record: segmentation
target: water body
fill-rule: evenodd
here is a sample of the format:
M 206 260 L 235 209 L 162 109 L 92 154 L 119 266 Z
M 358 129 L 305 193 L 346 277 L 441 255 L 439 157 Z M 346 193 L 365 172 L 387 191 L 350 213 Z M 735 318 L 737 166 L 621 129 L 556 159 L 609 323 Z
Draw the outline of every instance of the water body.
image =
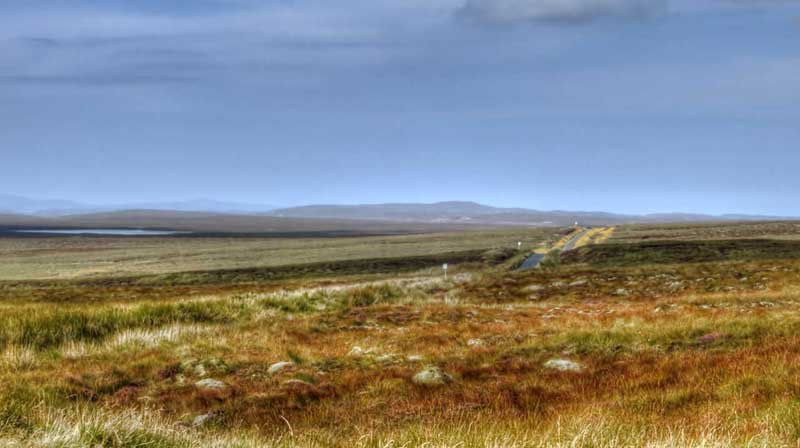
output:
M 160 236 L 180 234 L 187 232 L 153 230 L 131 229 L 33 229 L 29 230 L 15 230 L 16 233 L 35 234 L 62 235 L 98 235 L 121 236 Z

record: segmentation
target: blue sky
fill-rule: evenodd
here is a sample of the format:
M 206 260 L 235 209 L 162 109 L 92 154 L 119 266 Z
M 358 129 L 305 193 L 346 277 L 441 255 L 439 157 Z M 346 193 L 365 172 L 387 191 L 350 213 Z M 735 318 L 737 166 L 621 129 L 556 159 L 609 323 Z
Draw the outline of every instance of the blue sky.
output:
M 43 198 L 64 198 L 98 203 L 209 198 L 281 205 L 465 199 L 498 205 L 625 212 L 731 212 L 800 215 L 800 0 L 394 0 L 4 0 L 0 5 L 0 192 Z

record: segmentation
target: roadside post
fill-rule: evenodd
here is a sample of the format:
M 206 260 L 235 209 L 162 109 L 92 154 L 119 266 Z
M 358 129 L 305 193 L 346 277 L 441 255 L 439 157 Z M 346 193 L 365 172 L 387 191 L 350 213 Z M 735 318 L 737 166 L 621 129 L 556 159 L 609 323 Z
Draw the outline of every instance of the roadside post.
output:
M 444 277 L 446 281 L 447 279 L 448 263 L 444 263 L 442 266 L 444 273 Z

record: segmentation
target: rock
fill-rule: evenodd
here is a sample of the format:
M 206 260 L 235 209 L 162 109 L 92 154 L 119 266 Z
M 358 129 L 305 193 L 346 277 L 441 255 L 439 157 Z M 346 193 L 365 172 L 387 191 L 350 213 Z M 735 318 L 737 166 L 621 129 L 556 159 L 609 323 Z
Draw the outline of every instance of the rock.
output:
M 385 354 L 377 357 L 375 360 L 380 363 L 389 363 L 394 362 L 397 358 L 395 354 L 389 353 L 390 354 Z
M 196 382 L 195 386 L 201 389 L 208 390 L 215 390 L 219 391 L 228 389 L 229 386 L 225 383 L 221 381 L 214 379 L 210 378 L 206 378 Z
M 528 291 L 535 292 L 545 289 L 545 287 L 541 285 L 535 284 L 531 284 L 533 285 L 529 285 L 524 288 L 524 291 Z
M 705 344 L 709 344 L 715 342 L 724 337 L 724 335 L 720 333 L 716 332 L 713 332 L 702 336 L 697 339 L 698 342 Z
M 191 424 L 195 427 L 199 427 L 203 426 L 208 423 L 215 417 L 215 413 L 209 413 L 207 414 L 199 415 L 194 418 Z
M 313 387 L 314 386 L 310 383 L 300 379 L 289 379 L 283 383 L 285 386 L 299 388 Z
M 422 356 L 418 355 L 410 355 L 405 359 L 410 362 L 421 362 L 425 359 Z
M 358 357 L 364 356 L 370 353 L 370 350 L 366 350 L 361 347 L 357 346 L 354 346 L 349 353 L 349 356 Z
M 471 339 L 467 341 L 467 346 L 472 347 L 479 347 L 484 345 L 484 342 L 480 339 Z
M 583 371 L 584 367 L 576 362 L 564 359 L 554 359 L 547 361 L 544 365 L 545 368 L 552 369 L 560 371 L 579 372 Z
M 452 377 L 437 367 L 431 366 L 415 374 L 412 380 L 414 384 L 427 387 L 434 387 L 443 385 L 453 381 Z
M 623 288 L 620 288 L 615 291 L 615 295 L 622 296 L 626 296 L 630 295 L 630 293 L 627 289 Z
M 282 361 L 271 365 L 268 370 L 269 375 L 273 375 L 279 373 L 279 372 L 288 368 L 294 367 L 295 363 L 288 361 Z
M 569 284 L 570 287 L 575 287 L 587 285 L 588 281 L 584 279 L 579 279 L 581 280 L 577 280 Z

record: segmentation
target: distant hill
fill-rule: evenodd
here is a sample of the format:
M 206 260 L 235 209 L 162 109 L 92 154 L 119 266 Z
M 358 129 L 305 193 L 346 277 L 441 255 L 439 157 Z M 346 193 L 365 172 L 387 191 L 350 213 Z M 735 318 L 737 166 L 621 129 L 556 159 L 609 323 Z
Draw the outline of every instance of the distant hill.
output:
M 0 227 L 36 226 L 52 228 L 56 227 L 168 229 L 206 233 L 220 232 L 241 233 L 301 233 L 328 232 L 348 234 L 368 234 L 409 233 L 517 226 L 568 226 L 576 223 L 587 226 L 616 225 L 634 223 L 658 223 L 728 221 L 778 220 L 787 218 L 741 215 L 714 216 L 710 215 L 673 213 L 642 215 L 629 215 L 590 211 L 542 211 L 520 208 L 503 208 L 463 201 L 442 202 L 429 204 L 413 203 L 398 203 L 355 205 L 313 205 L 258 212 L 259 205 L 230 203 L 208 200 L 150 204 L 134 209 L 105 209 L 69 201 L 37 201 L 11 196 L 0 196 Z
M 209 199 L 197 199 L 185 201 L 147 202 L 112 204 L 89 204 L 66 200 L 43 200 L 11 195 L 0 195 L 0 213 L 33 215 L 40 216 L 65 216 L 69 215 L 132 210 L 155 210 L 201 212 L 230 213 L 264 213 L 277 208 L 270 205 L 220 201 Z
M 411 234 L 494 227 L 496 226 L 477 226 L 473 224 L 412 222 L 400 222 L 380 220 L 354 220 L 307 218 L 286 218 L 262 215 L 156 210 L 126 210 L 52 217 L 0 214 L 0 233 L 21 228 L 62 229 L 90 228 L 101 229 L 132 229 L 173 230 L 209 234 L 217 233 L 236 234 L 302 235 L 315 236 Z
M 473 202 L 441 202 L 430 204 L 400 203 L 353 205 L 316 205 L 279 209 L 269 212 L 274 216 L 296 218 L 382 220 L 405 222 L 469 223 L 488 225 L 511 225 L 560 226 L 571 225 L 577 222 L 582 225 L 608 225 L 630 223 L 659 223 L 780 219 L 786 218 L 760 216 L 736 215 L 717 216 L 697 214 L 671 213 L 640 215 L 629 215 L 592 211 L 543 211 L 520 208 L 501 208 L 484 205 Z
M 496 214 L 507 210 L 471 202 L 450 201 L 429 204 L 415 203 L 395 203 L 364 205 L 312 205 L 272 210 L 270 214 L 275 216 L 305 218 L 371 219 L 406 221 L 467 220 L 475 217 Z M 518 211 L 525 211 L 522 209 L 508 209 Z

